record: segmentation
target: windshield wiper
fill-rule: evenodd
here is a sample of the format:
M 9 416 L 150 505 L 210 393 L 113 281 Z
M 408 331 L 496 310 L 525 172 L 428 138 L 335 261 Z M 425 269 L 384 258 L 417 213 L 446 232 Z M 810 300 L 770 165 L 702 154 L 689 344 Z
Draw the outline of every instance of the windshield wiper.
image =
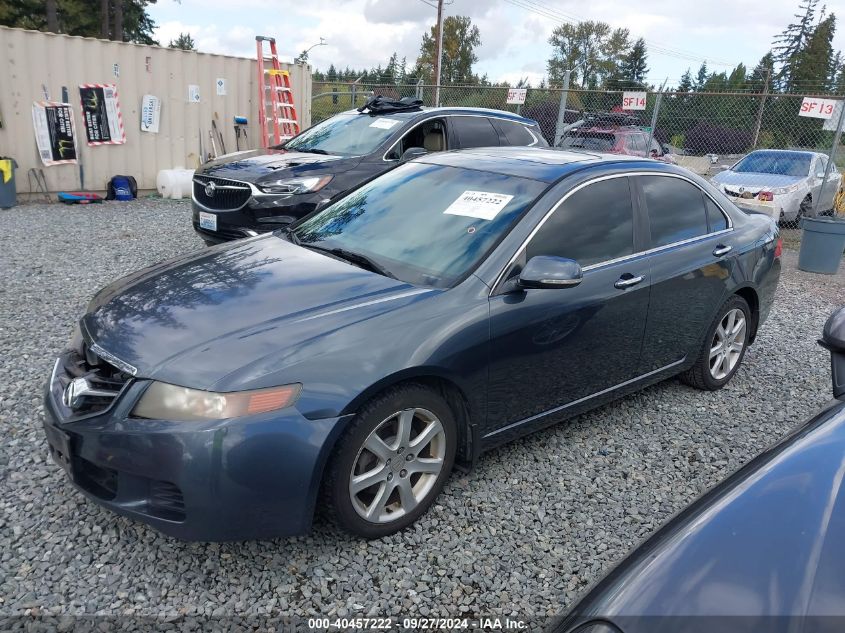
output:
M 280 230 L 287 240 L 296 245 L 300 245 L 300 240 L 296 234 L 294 233 L 294 229 L 290 226 L 285 227 Z
M 290 151 L 296 151 L 305 153 L 309 153 L 325 155 L 329 155 L 329 152 L 325 150 L 314 148 L 294 148 Z
M 396 280 L 396 276 L 372 259 L 362 254 L 354 252 L 341 248 L 330 248 L 306 244 L 301 245 L 310 249 L 328 253 L 360 267 Z

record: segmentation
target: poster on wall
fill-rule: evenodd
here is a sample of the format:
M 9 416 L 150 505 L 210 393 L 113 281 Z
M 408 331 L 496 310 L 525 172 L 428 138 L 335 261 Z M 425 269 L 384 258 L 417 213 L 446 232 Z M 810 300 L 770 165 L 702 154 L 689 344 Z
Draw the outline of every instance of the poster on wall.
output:
M 32 107 L 32 114 L 37 147 L 42 163 L 46 166 L 77 163 L 77 152 L 72 108 L 71 104 L 46 101 L 35 101 Z
M 94 146 L 112 144 L 122 144 L 126 142 L 125 133 L 121 114 L 116 85 L 112 84 L 81 84 L 79 88 L 82 106 L 83 123 L 85 128 L 88 146 Z
M 155 133 L 159 133 L 161 108 L 161 100 L 156 96 L 147 94 L 142 97 L 141 112 L 140 128 L 142 132 Z

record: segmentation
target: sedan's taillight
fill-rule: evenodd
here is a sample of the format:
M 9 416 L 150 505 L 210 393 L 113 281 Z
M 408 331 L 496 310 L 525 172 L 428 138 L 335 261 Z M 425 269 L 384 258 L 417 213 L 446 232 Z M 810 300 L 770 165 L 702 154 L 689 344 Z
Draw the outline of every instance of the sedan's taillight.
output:
M 782 238 L 778 238 L 776 244 L 774 254 L 775 258 L 780 258 L 782 254 L 783 246 L 783 242 Z
M 758 195 L 758 199 L 762 201 L 773 201 L 773 193 L 768 191 L 761 191 Z

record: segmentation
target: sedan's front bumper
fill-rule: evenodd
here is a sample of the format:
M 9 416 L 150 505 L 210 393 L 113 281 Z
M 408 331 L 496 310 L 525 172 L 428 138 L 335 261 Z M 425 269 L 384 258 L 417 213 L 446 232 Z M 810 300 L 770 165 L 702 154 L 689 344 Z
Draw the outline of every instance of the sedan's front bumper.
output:
M 134 419 L 127 413 L 146 385 L 138 380 L 126 388 L 117 403 L 101 414 L 76 420 L 62 418 L 66 409 L 56 401 L 56 391 L 49 384 L 45 395 L 45 429 L 52 456 L 65 469 L 73 484 L 93 501 L 117 513 L 146 523 L 166 534 L 187 540 L 210 541 L 261 539 L 301 534 L 309 530 L 325 462 L 347 418 L 306 419 L 294 409 L 227 421 L 203 423 Z

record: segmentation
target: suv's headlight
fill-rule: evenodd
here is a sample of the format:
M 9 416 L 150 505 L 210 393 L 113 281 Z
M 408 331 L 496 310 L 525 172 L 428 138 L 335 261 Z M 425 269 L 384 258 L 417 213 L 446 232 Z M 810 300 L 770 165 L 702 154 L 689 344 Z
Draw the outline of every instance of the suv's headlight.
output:
M 192 421 L 215 420 L 240 417 L 277 410 L 290 406 L 297 400 L 301 390 L 300 383 L 258 390 L 222 393 L 191 389 L 162 382 L 153 382 L 146 390 L 132 412 L 133 417 L 179 421 Z
M 257 183 L 257 185 L 262 191 L 266 193 L 287 194 L 291 195 L 309 193 L 318 191 L 328 184 L 332 180 L 333 176 L 327 175 L 325 176 L 319 176 L 281 179 L 276 181 Z
M 798 191 L 800 187 L 800 183 L 796 183 L 787 187 L 781 187 L 772 189 L 772 193 L 775 195 L 782 195 Z

